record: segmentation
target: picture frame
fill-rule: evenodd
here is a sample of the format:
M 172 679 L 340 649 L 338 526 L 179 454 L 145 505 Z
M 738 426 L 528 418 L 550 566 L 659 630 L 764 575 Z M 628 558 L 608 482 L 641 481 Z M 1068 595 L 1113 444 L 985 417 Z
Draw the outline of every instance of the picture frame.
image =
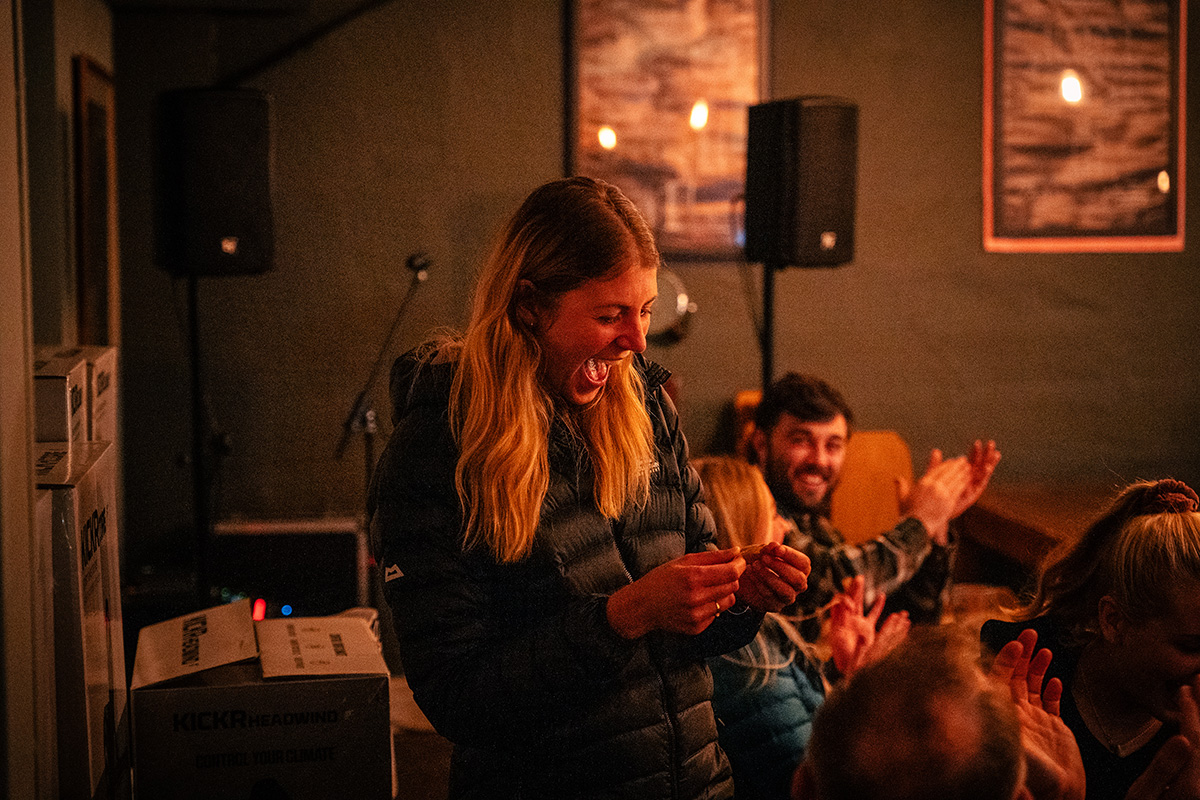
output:
M 766 94 L 768 0 L 724 0 L 712 3 L 664 3 L 653 0 L 565 0 L 566 108 L 566 175 L 590 175 L 617 185 L 639 208 L 653 231 L 664 259 L 677 261 L 742 260 L 744 241 L 744 198 L 748 108 Z
M 1119 4 L 1048 4 L 1035 0 L 985 0 L 983 108 L 983 239 L 987 252 L 1181 252 L 1184 246 L 1187 0 L 1127 0 Z
M 88 345 L 118 345 L 120 338 L 120 315 L 115 98 L 114 84 L 110 73 L 95 61 L 83 54 L 73 57 L 74 95 L 76 302 L 79 344 Z

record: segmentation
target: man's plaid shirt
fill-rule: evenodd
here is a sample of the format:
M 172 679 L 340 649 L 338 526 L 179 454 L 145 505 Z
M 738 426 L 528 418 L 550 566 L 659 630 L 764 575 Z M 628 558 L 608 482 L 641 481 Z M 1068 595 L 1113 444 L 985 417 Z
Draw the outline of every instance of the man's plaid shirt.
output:
M 787 613 L 809 618 L 821 618 L 835 594 L 842 589 L 844 581 L 857 575 L 865 576 L 864 603 L 868 609 L 878 593 L 883 592 L 889 596 L 888 608 L 906 608 L 915 622 L 936 621 L 949 576 L 952 549 L 931 543 L 922 523 L 912 518 L 905 518 L 894 528 L 873 539 L 857 544 L 849 544 L 827 518 L 808 511 L 792 513 L 781 505 L 779 512 L 796 526 L 785 535 L 785 543 L 807 555 L 812 562 L 807 591 L 801 594 Z M 806 635 L 815 628 L 810 623 L 803 626 Z

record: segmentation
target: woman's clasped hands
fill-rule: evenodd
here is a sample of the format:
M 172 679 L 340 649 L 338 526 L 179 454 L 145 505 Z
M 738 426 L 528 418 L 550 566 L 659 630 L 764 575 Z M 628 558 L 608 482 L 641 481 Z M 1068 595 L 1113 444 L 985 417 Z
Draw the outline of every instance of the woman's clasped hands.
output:
M 737 605 L 763 612 L 776 612 L 791 604 L 807 587 L 807 579 L 811 566 L 808 557 L 787 545 L 769 543 L 746 558 L 738 547 L 690 553 L 662 564 L 612 595 L 607 604 L 608 621 L 615 631 L 625 638 L 634 639 L 656 630 L 692 635 L 701 633 L 722 613 Z

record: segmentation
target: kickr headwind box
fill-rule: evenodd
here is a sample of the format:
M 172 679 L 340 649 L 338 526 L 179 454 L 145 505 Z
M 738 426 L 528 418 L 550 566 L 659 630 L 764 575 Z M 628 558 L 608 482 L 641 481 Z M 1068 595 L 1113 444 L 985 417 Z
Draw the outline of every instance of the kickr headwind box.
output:
M 53 581 L 53 646 L 59 794 L 62 798 L 91 798 L 128 789 L 129 741 L 119 554 L 118 501 L 115 479 L 115 444 L 81 441 L 69 448 L 67 443 L 39 443 L 34 466 L 38 487 L 49 492 L 51 508 L 48 530 Z
M 389 708 L 389 675 L 376 638 L 362 617 L 342 616 L 253 620 L 248 599 L 144 627 L 139 634 L 132 685 L 135 796 L 142 798 L 287 797 L 296 800 L 342 797 L 391 799 L 392 795 L 392 745 Z
M 79 348 L 59 348 L 40 345 L 36 348 L 34 366 L 35 419 L 35 439 L 40 442 L 68 442 L 71 446 L 88 440 L 87 373 L 87 360 Z

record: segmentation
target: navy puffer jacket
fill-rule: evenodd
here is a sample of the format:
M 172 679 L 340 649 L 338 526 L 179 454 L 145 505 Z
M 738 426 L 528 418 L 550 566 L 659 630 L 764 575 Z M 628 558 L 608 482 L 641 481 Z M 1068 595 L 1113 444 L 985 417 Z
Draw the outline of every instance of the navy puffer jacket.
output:
M 713 683 L 704 658 L 740 647 L 752 639 L 761 621 L 760 613 L 722 614 L 704 633 L 693 637 L 656 632 L 631 642 L 615 634 L 604 610 L 609 595 L 668 560 L 703 549 L 714 533 L 673 407 L 661 387 L 667 371 L 638 357 L 635 362 L 647 386 L 647 409 L 653 422 L 658 454 L 649 503 L 613 522 L 601 516 L 592 499 L 592 474 L 584 447 L 561 422 L 553 424 L 550 440 L 551 477 L 532 554 L 516 564 L 499 564 L 483 548 L 462 551 L 463 518 L 453 479 L 458 452 L 448 424 L 447 407 L 453 364 L 427 364 L 411 353 L 398 359 L 391 372 L 395 428 L 376 470 L 371 501 L 373 530 L 382 545 L 381 561 L 404 669 L 417 702 L 437 730 L 454 743 L 450 793 L 452 798 L 727 798 L 733 794 L 729 763 L 719 746 L 711 702 Z

